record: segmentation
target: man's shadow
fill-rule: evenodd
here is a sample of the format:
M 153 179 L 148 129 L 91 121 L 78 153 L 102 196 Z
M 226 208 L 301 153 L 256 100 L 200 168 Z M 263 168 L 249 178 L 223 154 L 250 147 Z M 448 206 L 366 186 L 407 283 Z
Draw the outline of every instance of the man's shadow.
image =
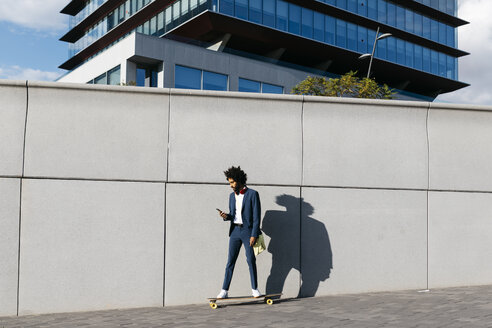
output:
M 332 267 L 332 252 L 329 237 L 324 224 L 311 217 L 314 213 L 314 208 L 302 199 L 289 195 L 276 196 L 276 204 L 286 207 L 286 211 L 267 211 L 264 217 L 262 227 L 263 232 L 271 238 L 267 249 L 272 255 L 272 266 L 266 285 L 266 294 L 282 293 L 287 276 L 292 269 L 299 270 L 302 282 L 297 297 L 311 297 L 316 295 L 320 282 L 329 278 Z

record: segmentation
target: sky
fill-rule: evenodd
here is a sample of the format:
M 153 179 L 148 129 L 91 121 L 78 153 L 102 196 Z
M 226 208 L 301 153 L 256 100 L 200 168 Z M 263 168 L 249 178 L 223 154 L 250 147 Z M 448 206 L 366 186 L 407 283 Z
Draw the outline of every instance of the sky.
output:
M 66 0 L 0 0 L 0 79 L 52 81 L 64 74 L 64 70 L 58 69 L 59 65 L 68 59 L 68 44 L 58 40 L 68 29 L 68 16 L 58 12 L 69 2 Z M 459 59 L 459 80 L 472 85 L 468 87 L 451 93 L 441 95 L 435 100 L 439 102 L 469 104 L 492 105 L 492 81 L 490 77 L 492 70 L 492 20 L 489 15 L 492 11 L 492 0 L 458 0 L 458 16 L 471 23 L 458 28 L 458 47 L 471 54 Z

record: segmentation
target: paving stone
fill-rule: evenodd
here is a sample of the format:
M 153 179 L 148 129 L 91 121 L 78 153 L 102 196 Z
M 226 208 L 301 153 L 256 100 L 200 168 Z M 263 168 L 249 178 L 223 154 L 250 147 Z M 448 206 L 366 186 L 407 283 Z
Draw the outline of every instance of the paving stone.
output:
M 12 317 L 0 317 L 0 328 L 32 327 L 38 328 L 79 327 L 96 327 L 100 328 L 133 327 L 251 327 L 265 326 L 270 327 L 318 327 L 341 328 L 362 327 L 366 328 L 387 327 L 409 328 L 414 327 L 444 327 L 448 328 L 459 327 L 492 327 L 492 286 L 481 286 L 432 290 L 426 293 L 411 291 L 349 295 L 299 299 L 283 299 L 270 306 L 260 303 L 226 304 L 215 310 L 210 309 L 207 303 L 197 305 L 119 310 Z

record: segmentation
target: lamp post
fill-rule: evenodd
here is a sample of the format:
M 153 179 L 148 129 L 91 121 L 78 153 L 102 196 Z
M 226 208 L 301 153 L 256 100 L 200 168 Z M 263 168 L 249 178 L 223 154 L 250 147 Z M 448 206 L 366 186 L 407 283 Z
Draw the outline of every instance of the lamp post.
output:
M 370 54 L 367 53 L 360 56 L 359 55 L 359 59 L 363 59 L 369 57 L 370 57 L 370 61 L 368 70 L 367 74 L 367 78 L 369 78 L 373 59 L 376 47 L 377 41 L 391 36 L 393 35 L 390 33 L 386 33 L 379 35 L 379 31 L 380 29 L 378 26 L 377 30 L 376 35 L 373 46 L 372 53 Z

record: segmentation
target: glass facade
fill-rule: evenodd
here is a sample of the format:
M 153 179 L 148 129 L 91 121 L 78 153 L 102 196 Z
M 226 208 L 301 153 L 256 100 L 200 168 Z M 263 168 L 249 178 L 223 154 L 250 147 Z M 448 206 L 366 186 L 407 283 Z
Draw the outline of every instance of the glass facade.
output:
M 336 6 L 380 22 L 432 40 L 436 42 L 444 44 L 451 47 L 456 47 L 456 42 L 454 27 L 438 21 L 431 17 L 426 16 L 386 0 L 318 0 L 318 1 Z M 446 2 L 454 4 L 456 0 L 446 0 L 441 2 Z M 429 31 L 434 30 L 432 34 L 428 32 L 424 34 L 424 30 Z M 427 1 L 417 1 L 422 3 Z M 444 9 L 440 11 L 446 12 Z
M 154 0 L 127 0 L 114 10 L 110 14 L 87 30 L 83 37 L 82 37 L 74 43 L 69 45 L 69 56 L 71 57 L 91 44 L 119 24 L 124 21 Z M 70 28 L 72 28 L 79 23 L 108 0 L 89 0 L 83 10 L 76 15 L 71 17 L 70 22 Z
M 137 32 L 151 35 L 160 36 L 181 23 L 195 15 L 207 9 L 212 5 L 211 0 L 178 0 L 143 24 L 136 29 Z M 69 58 L 73 56 L 87 47 L 118 25 L 139 11 L 144 7 L 155 0 L 127 0 L 114 10 L 108 15 L 88 29 L 81 38 L 74 43 L 69 44 Z M 93 0 L 98 4 L 100 0 Z M 87 15 L 93 12 L 96 8 Z
M 241 0 L 216 0 L 212 10 L 229 15 L 318 41 L 361 53 L 371 52 L 376 33 L 374 30 L 314 11 L 283 0 L 264 0 L 261 7 L 258 1 L 249 0 L 249 6 L 247 1 Z M 454 48 L 456 44 L 455 28 L 386 0 L 323 0 L 322 2 L 342 8 L 431 40 Z M 457 79 L 457 59 L 445 53 L 437 53 L 431 60 L 431 66 L 423 63 L 428 59 L 421 54 L 435 51 L 399 38 L 391 37 L 378 42 L 375 57 L 384 60 L 451 79 Z M 446 5 L 452 2 L 451 9 L 455 8 L 455 0 L 445 0 Z M 439 1 L 436 8 L 440 8 Z
M 108 1 L 106 0 L 90 0 L 85 2 L 83 9 L 74 16 L 71 16 L 69 22 L 69 28 L 71 29 L 91 14 L 103 4 Z
M 282 0 L 177 0 L 138 27 L 134 31 L 150 35 L 161 36 L 173 28 L 207 9 L 248 21 L 359 53 L 370 53 L 377 31 Z M 453 48 L 456 48 L 456 35 L 455 28 L 437 20 L 401 6 L 387 0 L 317 0 L 358 14 L 416 35 Z M 451 79 L 457 80 L 457 58 L 441 52 L 395 37 L 388 38 L 378 41 L 375 57 L 387 61 Z M 102 20 L 89 29 L 86 34 L 70 47 L 70 57 L 85 48 L 146 5 L 155 0 L 127 0 Z M 418 2 L 449 14 L 456 14 L 456 0 L 422 0 Z M 103 0 L 92 0 L 87 2 L 86 13 L 94 10 L 104 2 Z M 81 11 L 78 15 L 84 15 Z
M 456 16 L 457 2 L 457 0 L 413 0 L 415 1 L 443 12 L 444 12 L 450 15 Z

